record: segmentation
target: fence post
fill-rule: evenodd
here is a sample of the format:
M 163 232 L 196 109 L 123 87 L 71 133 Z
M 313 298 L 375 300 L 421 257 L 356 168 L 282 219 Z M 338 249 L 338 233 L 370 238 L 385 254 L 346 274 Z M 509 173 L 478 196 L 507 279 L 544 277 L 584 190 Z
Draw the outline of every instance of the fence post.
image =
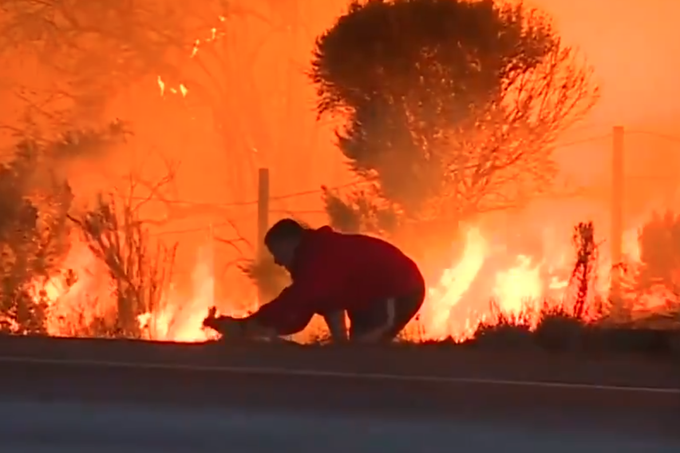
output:
M 619 317 L 625 314 L 623 304 L 621 283 L 622 273 L 622 267 L 623 251 L 622 249 L 624 222 L 624 129 L 621 125 L 613 127 L 612 153 L 611 220 L 610 241 L 611 247 L 610 251 L 612 268 L 611 273 L 610 299 L 612 306 L 614 316 Z
M 260 262 L 267 258 L 267 251 L 264 245 L 264 238 L 269 226 L 269 209 L 270 187 L 270 174 L 268 168 L 260 168 L 258 171 L 258 199 L 257 222 L 257 260 Z M 258 291 L 258 304 L 261 305 L 266 302 L 265 297 L 260 288 Z

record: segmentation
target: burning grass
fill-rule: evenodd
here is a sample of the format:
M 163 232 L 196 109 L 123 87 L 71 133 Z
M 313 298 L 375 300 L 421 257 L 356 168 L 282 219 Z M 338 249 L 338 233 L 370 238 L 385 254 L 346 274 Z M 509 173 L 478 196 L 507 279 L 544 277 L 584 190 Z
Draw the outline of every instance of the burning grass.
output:
M 568 261 L 559 274 L 541 274 L 543 264 L 526 255 L 510 266 L 494 264 L 493 270 L 480 270 L 485 260 L 489 259 L 489 248 L 480 232 L 469 235 L 463 255 L 454 266 L 444 272 L 438 287 L 431 287 L 424 308 L 399 343 L 420 347 L 435 345 L 483 349 L 573 351 L 607 351 L 663 353 L 680 346 L 677 332 L 680 327 L 680 315 L 677 309 L 663 313 L 657 305 L 648 316 L 641 316 L 633 309 L 637 303 L 625 299 L 609 300 L 602 297 L 603 288 L 598 279 L 598 268 L 604 273 L 607 269 L 598 260 L 598 250 L 592 222 L 577 224 L 573 230 L 573 248 L 571 273 Z M 235 301 L 215 302 L 215 277 L 211 256 L 199 256 L 192 276 L 193 292 L 186 296 L 173 288 L 171 278 L 174 250 L 166 254 L 149 246 L 147 231 L 131 210 L 126 214 L 126 205 L 118 206 L 106 200 L 87 216 L 73 220 L 85 235 L 86 250 L 107 272 L 117 299 L 112 305 L 112 318 L 120 320 L 125 309 L 135 308 L 125 318 L 131 328 L 115 330 L 113 336 L 179 342 L 200 342 L 213 339 L 213 332 L 202 328 L 202 321 L 210 307 L 217 305 L 224 313 L 235 313 Z M 55 295 L 53 307 L 67 299 L 80 300 L 92 289 L 97 296 L 99 286 L 85 275 L 64 293 L 56 286 L 45 294 Z M 316 319 L 305 332 L 295 335 L 294 340 L 307 345 L 327 344 L 325 325 Z M 57 336 L 103 336 L 95 332 L 59 328 Z M 488 294 L 495 299 L 487 306 L 476 301 L 487 300 Z M 84 324 L 82 320 L 68 318 L 77 328 Z M 149 328 L 151 318 L 156 328 Z M 86 267 L 94 271 L 93 262 Z M 82 262 L 81 256 L 73 261 Z
M 419 328 L 414 336 L 413 328 L 402 340 L 425 345 L 432 344 L 449 344 L 470 347 L 492 349 L 504 349 L 597 352 L 621 352 L 655 354 L 673 353 L 680 355 L 680 308 L 676 306 L 664 311 L 657 311 L 646 315 L 634 314 L 623 299 L 605 301 L 593 291 L 595 285 L 598 253 L 592 222 L 575 225 L 572 239 L 576 258 L 565 297 L 560 301 L 545 300 L 541 303 L 526 301 L 522 309 L 512 312 L 503 311 L 496 301 L 491 301 L 489 315 L 482 317 L 477 325 L 464 337 L 456 339 L 450 337 L 437 341 L 425 341 Z

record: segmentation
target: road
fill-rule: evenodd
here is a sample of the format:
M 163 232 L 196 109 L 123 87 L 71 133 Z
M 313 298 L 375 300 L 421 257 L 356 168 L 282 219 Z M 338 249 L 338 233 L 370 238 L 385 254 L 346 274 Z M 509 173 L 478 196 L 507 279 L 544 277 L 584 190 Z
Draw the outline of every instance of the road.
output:
M 502 449 L 522 453 L 536 451 L 622 452 L 680 451 L 680 389 L 676 364 L 654 359 L 559 357 L 536 354 L 488 354 L 475 351 L 411 350 L 329 350 L 247 346 L 236 348 L 121 343 L 0 340 L 0 410 L 3 451 L 57 452 L 114 451 L 155 453 L 215 451 L 268 453 L 278 451 L 398 452 L 467 450 L 481 452 Z

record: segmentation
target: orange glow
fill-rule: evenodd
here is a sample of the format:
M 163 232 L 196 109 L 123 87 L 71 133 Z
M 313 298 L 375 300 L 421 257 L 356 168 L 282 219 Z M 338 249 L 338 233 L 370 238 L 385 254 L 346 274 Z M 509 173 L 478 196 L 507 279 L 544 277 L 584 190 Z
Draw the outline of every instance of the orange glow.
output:
M 512 265 L 486 268 L 496 254 L 504 254 L 503 250 L 494 250 L 479 228 L 473 227 L 467 231 L 463 256 L 444 271 L 439 281 L 430 286 L 426 302 L 418 321 L 414 321 L 423 339 L 440 339 L 451 337 L 460 340 L 467 338 L 480 322 L 492 314 L 491 300 L 495 300 L 498 309 L 511 317 L 539 312 L 537 305 L 547 300 L 568 302 L 567 279 L 562 277 L 570 272 L 569 264 L 562 268 L 546 262 L 534 262 L 530 257 L 519 254 L 515 256 Z M 161 306 L 156 310 L 138 317 L 145 338 L 162 341 L 196 342 L 215 338 L 215 334 L 202 328 L 202 322 L 211 306 L 219 306 L 222 312 L 239 317 L 255 310 L 256 303 L 236 304 L 231 301 L 217 301 L 215 294 L 215 275 L 211 246 L 201 247 L 191 274 L 192 287 L 190 293 L 186 294 L 171 286 L 163 297 Z M 53 335 L 73 335 L 98 316 L 105 316 L 113 306 L 113 300 L 100 299 L 102 295 L 111 294 L 102 289 L 110 285 L 104 274 L 93 275 L 92 270 L 98 267 L 96 260 L 87 247 L 76 242 L 65 263 L 65 267 L 76 270 L 78 281 L 69 288 L 59 279 L 50 280 L 43 288 L 50 303 L 49 333 Z M 659 290 L 645 295 L 639 302 L 646 308 L 658 307 L 668 295 Z M 600 279 L 598 286 L 600 290 L 606 291 L 609 264 L 606 259 L 598 262 Z M 472 289 L 477 281 L 490 281 L 490 286 L 482 291 Z M 472 304 L 473 310 L 460 309 L 462 304 Z M 100 298 L 96 304 L 82 303 Z M 634 256 L 639 252 L 634 249 L 628 251 Z M 311 338 L 318 333 L 309 331 Z M 565 242 L 564 248 L 568 250 L 569 244 Z M 300 340 L 305 341 L 306 336 L 302 335 Z
M 161 165 L 151 155 L 181 162 L 171 197 L 179 201 L 169 206 L 150 203 L 169 220 L 165 225 L 151 227 L 153 233 L 181 244 L 175 278 L 163 296 L 161 307 L 139 316 L 144 338 L 166 341 L 203 341 L 213 337 L 200 326 L 210 306 L 217 305 L 221 312 L 241 315 L 255 307 L 254 289 L 233 264 L 254 254 L 247 244 L 255 242 L 257 190 L 253 182 L 259 166 L 271 168 L 271 222 L 291 213 L 317 227 L 327 221 L 316 187 L 342 185 L 352 178 L 333 141 L 335 124 L 317 123 L 313 109 L 316 97 L 304 73 L 315 36 L 327 28 L 348 3 L 344 0 L 300 0 L 298 23 L 276 11 L 274 3 L 247 1 L 274 25 L 249 18 L 216 17 L 186 50 L 180 76 L 154 74 L 133 84 L 110 101 L 103 117 L 128 119 L 134 126 L 135 137 L 107 155 L 65 168 L 80 203 L 99 190 L 109 190 L 118 176 L 140 161 L 150 161 L 143 174 L 149 180 L 159 177 Z M 594 66 L 603 97 L 590 116 L 558 141 L 554 155 L 560 167 L 560 180 L 570 189 L 583 189 L 578 197 L 534 201 L 521 210 L 481 217 L 465 227 L 464 240 L 440 244 L 452 257 L 439 277 L 428 282 L 428 296 L 417 327 L 425 339 L 466 338 L 489 313 L 491 299 L 507 313 L 516 313 L 544 300 L 568 300 L 573 257 L 571 229 L 576 222 L 593 220 L 601 246 L 595 288 L 600 296 L 606 296 L 609 284 L 609 227 L 611 127 L 625 125 L 626 183 L 624 253 L 632 270 L 641 263 L 637 232 L 654 210 L 680 209 L 680 153 L 680 87 L 678 83 L 680 42 L 675 37 L 680 2 L 671 0 L 632 1 L 536 0 L 529 2 L 552 13 L 565 41 L 578 47 Z M 46 282 L 34 282 L 35 298 L 42 290 L 49 302 L 48 332 L 53 335 L 84 335 L 95 320 L 110 317 L 116 305 L 107 271 L 84 243 L 74 237 L 60 274 Z M 4 122 L 22 124 L 20 100 L 3 82 L 0 93 Z M 56 75 L 19 66 L 7 78 L 45 88 Z M 672 295 L 658 287 L 638 299 L 639 308 L 660 308 Z M 194 231 L 215 224 L 217 238 L 238 239 L 238 249 Z M 78 278 L 69 286 L 64 275 L 71 268 Z M 197 83 L 215 81 L 219 89 L 209 90 Z M 221 57 L 218 63 L 209 64 L 208 54 Z M 299 192 L 304 195 L 286 198 L 276 197 Z M 245 154 L 257 160 L 236 158 Z M 426 255 L 419 264 L 429 265 Z

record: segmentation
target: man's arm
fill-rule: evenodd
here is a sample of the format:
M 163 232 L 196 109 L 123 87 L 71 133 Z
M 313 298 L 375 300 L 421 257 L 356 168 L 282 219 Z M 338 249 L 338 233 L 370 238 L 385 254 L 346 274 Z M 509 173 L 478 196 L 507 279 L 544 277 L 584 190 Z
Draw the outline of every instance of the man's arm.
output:
M 345 310 L 338 310 L 324 313 L 323 317 L 329 329 L 333 342 L 344 342 L 348 340 L 347 326 L 345 320 Z
M 286 288 L 272 301 L 264 305 L 256 312 L 246 318 L 238 319 L 222 317 L 218 320 L 207 319 L 205 325 L 214 328 L 227 336 L 235 337 L 270 336 L 284 336 L 293 334 L 303 330 L 319 310 L 319 301 L 326 301 L 331 300 L 336 291 L 334 287 L 335 281 L 333 274 L 322 273 L 320 267 L 311 265 L 301 273 L 291 285 Z M 345 336 L 344 329 L 344 312 L 340 310 L 340 317 L 336 316 L 331 322 L 333 331 L 336 335 Z M 210 324 L 219 325 L 216 329 Z M 337 319 L 342 319 L 342 325 Z

